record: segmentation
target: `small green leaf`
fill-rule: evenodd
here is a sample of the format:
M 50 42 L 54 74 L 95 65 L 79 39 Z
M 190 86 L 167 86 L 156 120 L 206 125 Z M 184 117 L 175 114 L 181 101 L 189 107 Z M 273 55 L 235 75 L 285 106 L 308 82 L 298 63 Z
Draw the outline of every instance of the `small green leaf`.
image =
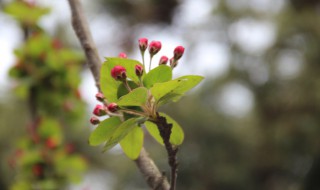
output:
M 138 84 L 140 79 L 136 76 L 135 71 L 135 65 L 139 64 L 140 65 L 142 64 L 141 63 L 135 60 L 119 58 L 113 57 L 115 58 L 106 58 L 106 60 L 102 65 L 100 72 L 100 76 L 101 90 L 105 96 L 108 101 L 112 102 L 116 102 L 118 99 L 117 95 L 118 89 L 118 87 L 123 83 L 115 80 L 111 75 L 111 71 L 114 66 L 119 65 L 125 67 L 128 79 L 130 79 L 134 82 Z
M 89 143 L 91 146 L 95 146 L 100 144 L 108 140 L 120 124 L 121 122 L 119 118 L 117 117 L 111 117 L 107 119 L 106 119 L 100 123 L 96 129 L 92 132 L 89 138 Z
M 133 90 L 127 94 L 121 97 L 117 103 L 120 106 L 140 106 L 146 103 L 147 99 L 147 89 L 143 87 L 140 87 Z
M 50 12 L 50 9 L 36 6 L 30 6 L 26 3 L 21 1 L 16 1 L 7 5 L 4 9 L 5 12 L 11 15 L 17 19 L 19 21 L 23 23 L 28 23 L 26 24 L 32 25 L 36 24 L 39 19 L 46 14 Z
M 153 69 L 149 72 L 146 75 L 143 79 L 144 86 L 149 89 L 151 87 L 156 83 L 159 83 L 166 82 L 172 79 L 172 70 L 169 66 L 163 65 L 159 65 L 159 66 Z
M 183 76 L 178 78 L 172 81 L 180 81 L 178 86 L 169 93 L 168 93 L 160 99 L 158 105 L 162 105 L 171 101 L 175 102 L 179 100 L 185 93 L 194 87 L 203 80 L 204 77 L 200 76 L 193 75 L 189 75 L 187 76 Z
M 171 81 L 170 81 L 162 83 L 158 83 L 154 84 L 154 86 L 150 89 L 151 93 L 155 99 L 157 101 L 164 96 L 170 93 L 176 88 L 180 85 L 178 84 L 182 82 L 177 80 L 173 80 Z
M 183 94 L 188 91 L 194 87 L 204 79 L 204 77 L 195 75 L 186 75 L 188 76 L 183 76 L 176 79 L 174 80 L 183 81 L 183 83 L 180 83 L 179 87 L 178 87 L 174 90 L 174 94 L 175 93 Z
M 113 133 L 109 139 L 107 141 L 104 147 L 104 150 L 102 151 L 106 151 L 108 150 L 114 146 L 118 143 L 130 132 L 131 132 L 136 125 L 137 118 L 131 118 L 121 123 L 121 125 L 117 127 L 117 128 Z
M 157 125 L 149 121 L 147 121 L 143 124 L 145 124 L 146 128 L 149 133 L 156 141 L 162 145 L 164 144 L 163 141 L 162 137 L 160 135 Z
M 141 149 L 143 145 L 143 141 L 144 135 L 143 130 L 140 128 L 142 127 L 135 126 L 132 131 L 125 136 L 120 142 L 121 147 L 124 152 L 129 158 L 133 160 L 137 158 L 139 156 Z
M 160 115 L 166 118 L 168 124 L 169 123 L 173 125 L 172 128 L 172 130 L 170 138 L 170 143 L 174 145 L 178 145 L 182 144 L 182 143 L 184 139 L 184 134 L 183 130 L 177 122 L 169 116 L 164 113 L 160 113 Z

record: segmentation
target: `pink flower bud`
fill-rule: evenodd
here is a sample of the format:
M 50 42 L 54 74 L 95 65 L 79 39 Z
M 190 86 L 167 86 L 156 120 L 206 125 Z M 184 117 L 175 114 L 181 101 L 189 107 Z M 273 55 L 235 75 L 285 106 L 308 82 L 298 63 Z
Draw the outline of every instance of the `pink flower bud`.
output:
M 45 143 L 47 148 L 48 147 L 49 149 L 53 149 L 58 145 L 57 140 L 51 137 L 49 137 L 46 141 Z
M 98 92 L 95 97 L 96 97 L 97 100 L 101 102 L 103 102 L 105 98 L 103 94 L 100 92 Z
M 166 56 L 162 56 L 159 61 L 159 65 L 166 65 L 168 61 L 168 57 Z
M 141 77 L 143 74 L 143 67 L 142 66 L 137 64 L 135 67 L 135 72 L 138 77 Z
M 107 108 L 109 108 L 107 109 L 111 112 L 116 112 L 118 109 L 119 108 L 117 104 L 115 103 L 110 103 Z
M 179 60 L 182 56 L 184 52 L 185 48 L 182 46 L 177 46 L 174 50 L 174 58 L 175 60 Z
M 171 68 L 175 68 L 177 66 L 178 62 L 175 58 L 174 60 L 174 57 L 170 59 L 170 64 Z
M 151 56 L 152 56 L 156 54 L 160 51 L 161 47 L 161 42 L 159 41 L 152 41 L 149 46 L 149 52 Z
M 100 121 L 97 117 L 93 116 L 90 118 L 90 123 L 94 125 L 96 125 L 100 123 Z
M 123 58 L 127 58 L 127 57 L 126 53 L 122 52 L 120 53 L 119 53 L 118 57 Z
M 143 52 L 147 49 L 148 45 L 148 39 L 146 38 L 140 38 L 139 41 L 139 47 L 141 52 Z
M 115 66 L 111 71 L 111 76 L 116 80 L 120 80 L 122 81 L 126 79 L 126 69 L 124 67 L 117 65 L 119 66 Z
M 101 116 L 106 115 L 106 111 L 104 106 L 102 105 L 96 105 L 96 106 L 93 111 L 93 115 L 94 114 L 97 116 Z

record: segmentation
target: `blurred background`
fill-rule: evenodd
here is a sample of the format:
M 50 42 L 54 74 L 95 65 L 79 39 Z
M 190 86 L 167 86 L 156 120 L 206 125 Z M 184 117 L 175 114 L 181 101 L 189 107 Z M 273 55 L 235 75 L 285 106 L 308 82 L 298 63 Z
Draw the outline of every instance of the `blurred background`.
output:
M 129 58 L 141 60 L 137 43 L 140 37 L 161 41 L 163 48 L 154 59 L 158 60 L 161 55 L 172 56 L 174 47 L 182 44 L 186 49 L 185 55 L 174 72 L 175 77 L 190 74 L 204 75 L 205 79 L 199 86 L 179 102 L 168 105 L 163 110 L 178 121 L 185 130 L 185 141 L 179 151 L 179 169 L 177 189 L 224 190 L 320 190 L 320 24 L 320 2 L 316 0 L 154 0 L 97 0 L 95 1 L 83 1 L 85 12 L 101 57 L 117 56 L 121 52 L 126 52 Z M 148 189 L 143 178 L 132 161 L 125 157 L 118 147 L 107 153 L 101 153 L 101 149 L 87 145 L 88 133 L 94 128 L 88 122 L 92 109 L 97 102 L 94 97 L 96 91 L 91 74 L 84 65 L 80 74 L 80 93 L 85 104 L 84 114 L 76 125 L 76 130 L 65 130 L 65 138 L 73 143 L 76 151 L 87 160 L 88 168 L 79 184 L 69 184 L 66 189 L 113 189 L 117 190 Z M 8 159 L 15 148 L 17 140 L 26 133 L 25 125 L 31 120 L 27 102 L 15 95 L 12 91 L 17 82 L 8 76 L 9 69 L 13 66 L 16 60 L 13 50 L 23 43 L 23 31 L 15 19 L 3 11 L 9 0 L 2 0 L 0 16 L 0 49 L 1 55 L 0 86 L 0 189 L 8 189 L 16 178 L 16 173 L 8 164 Z M 49 35 L 60 38 L 63 43 L 74 49 L 81 50 L 70 23 L 70 13 L 67 1 L 37 0 L 35 4 L 50 8 L 51 12 L 40 19 L 38 23 Z M 154 142 L 150 137 L 145 140 L 145 146 L 162 171 L 169 171 L 164 148 Z

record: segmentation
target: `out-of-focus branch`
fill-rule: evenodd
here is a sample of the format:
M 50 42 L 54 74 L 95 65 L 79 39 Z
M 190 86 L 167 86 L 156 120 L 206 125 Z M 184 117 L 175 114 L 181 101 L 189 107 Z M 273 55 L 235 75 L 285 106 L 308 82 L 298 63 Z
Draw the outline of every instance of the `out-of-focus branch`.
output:
M 88 64 L 95 80 L 97 88 L 100 92 L 100 84 L 99 80 L 100 76 L 100 68 L 101 62 L 98 55 L 96 47 L 94 43 L 86 20 L 84 16 L 80 1 L 81 0 L 68 0 L 70 6 L 72 17 L 72 24 L 76 34 L 81 44 L 86 56 Z M 141 173 L 142 173 L 150 187 L 155 190 L 169 190 L 170 186 L 166 178 L 162 174 L 157 167 L 144 148 L 143 147 L 139 156 L 135 161 L 135 162 Z
M 100 85 L 99 81 L 100 75 L 100 71 L 101 61 L 97 52 L 97 50 L 93 40 L 85 17 L 83 13 L 83 10 L 81 4 L 79 0 L 68 0 L 69 2 L 70 7 L 72 16 L 72 25 L 85 53 L 87 60 L 87 62 L 95 80 L 96 85 L 99 91 L 100 91 Z
M 148 155 L 148 154 L 144 148 L 142 148 L 142 149 L 139 156 L 135 161 L 140 171 L 144 176 L 146 181 L 150 187 L 154 190 L 169 190 L 170 188 L 170 186 L 168 182 L 166 177 L 161 173 L 153 161 Z

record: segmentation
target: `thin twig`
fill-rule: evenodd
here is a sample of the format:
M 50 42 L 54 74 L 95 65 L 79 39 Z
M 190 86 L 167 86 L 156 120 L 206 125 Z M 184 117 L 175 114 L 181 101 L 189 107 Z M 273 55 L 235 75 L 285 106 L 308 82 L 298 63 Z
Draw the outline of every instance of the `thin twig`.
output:
M 160 134 L 162 138 L 168 155 L 168 162 L 171 169 L 170 186 L 170 190 L 175 190 L 177 177 L 177 171 L 178 167 L 177 156 L 178 148 L 173 146 L 170 142 L 170 138 L 172 130 L 172 124 L 167 123 L 166 118 L 159 115 L 159 113 L 155 113 L 157 114 L 157 117 L 155 121 L 153 121 L 157 126 L 159 130 Z
M 86 55 L 87 61 L 93 76 L 95 80 L 96 86 L 100 92 L 100 84 L 99 80 L 100 76 L 100 66 L 101 62 L 98 55 L 95 44 L 92 39 L 90 31 L 86 20 L 83 14 L 83 11 L 79 0 L 68 0 L 70 7 L 72 15 L 72 25 Z M 148 184 L 152 189 L 157 190 L 169 190 L 170 186 L 166 178 L 162 174 L 149 156 L 143 147 L 139 156 L 135 161 L 136 164 L 140 171 L 144 176 Z

